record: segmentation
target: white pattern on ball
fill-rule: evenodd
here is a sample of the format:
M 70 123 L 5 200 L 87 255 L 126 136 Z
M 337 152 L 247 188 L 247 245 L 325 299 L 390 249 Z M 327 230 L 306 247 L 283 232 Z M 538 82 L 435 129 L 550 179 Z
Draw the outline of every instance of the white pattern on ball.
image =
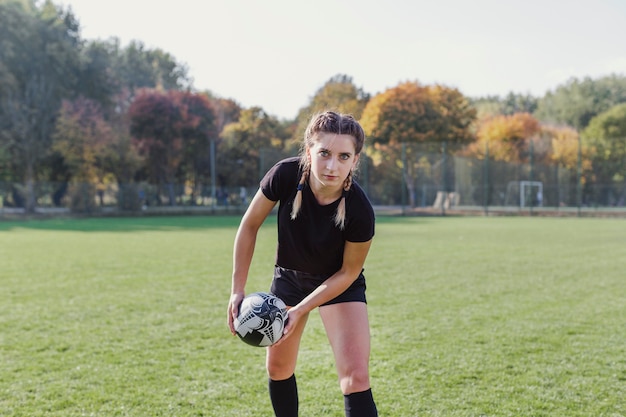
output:
M 285 303 L 279 298 L 272 294 L 261 292 L 257 292 L 249 295 L 244 298 L 239 309 L 239 315 L 234 322 L 234 327 L 238 335 L 244 342 L 253 346 L 269 346 L 277 342 L 282 335 L 287 318 L 287 309 Z

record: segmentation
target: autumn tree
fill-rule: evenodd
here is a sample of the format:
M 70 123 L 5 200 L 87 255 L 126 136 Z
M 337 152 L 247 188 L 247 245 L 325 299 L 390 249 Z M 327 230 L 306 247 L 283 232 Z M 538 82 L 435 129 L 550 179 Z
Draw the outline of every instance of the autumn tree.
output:
M 206 97 L 195 93 L 172 90 L 166 92 L 155 90 L 141 90 L 129 108 L 130 124 L 130 131 L 140 152 L 145 158 L 148 177 L 152 182 L 160 187 L 166 186 L 170 206 L 174 205 L 176 200 L 174 185 L 177 181 L 195 180 L 199 178 L 200 172 L 194 169 L 202 170 L 208 156 L 208 142 L 210 137 L 215 134 L 215 115 L 210 103 Z
M 363 111 L 361 123 L 369 139 L 375 146 L 368 148 L 368 155 L 372 156 L 375 165 L 379 168 L 389 167 L 394 169 L 384 171 L 388 174 L 402 165 L 401 155 L 403 144 L 410 145 L 405 147 L 407 165 L 404 166 L 405 182 L 409 192 L 409 204 L 415 205 L 415 185 L 418 174 L 426 172 L 423 164 L 430 165 L 431 161 L 424 160 L 419 154 L 424 152 L 449 153 L 457 146 L 470 143 L 474 140 L 470 128 L 476 113 L 464 96 L 456 89 L 440 85 L 425 86 L 415 82 L 404 82 L 371 98 Z
M 141 155 L 145 157 L 147 175 L 149 180 L 160 188 L 166 186 L 170 205 L 175 205 L 175 194 L 174 187 L 176 171 L 183 157 L 183 141 L 179 131 L 182 116 L 170 94 L 154 90 L 144 90 L 139 92 L 129 108 L 130 124 L 130 131 Z M 160 199 L 160 192 L 157 197 Z
M 579 157 L 579 135 L 576 130 L 568 126 L 562 126 L 546 125 L 541 127 L 541 136 L 546 138 L 550 141 L 552 152 L 551 157 L 551 161 L 559 166 L 573 170 L 577 170 Z
M 205 95 L 188 92 L 174 92 L 173 96 L 177 105 L 181 112 L 181 119 L 180 134 L 183 140 L 184 146 L 183 158 L 178 171 L 178 179 L 179 183 L 189 184 L 191 189 L 191 202 L 195 205 L 195 199 L 200 192 L 202 184 L 208 183 L 210 178 L 210 141 L 218 137 L 218 117 L 212 101 Z
M 529 113 L 518 113 L 511 115 L 501 115 L 483 120 L 478 126 L 476 135 L 478 140 L 469 147 L 465 153 L 483 159 L 486 153 L 494 160 L 517 163 L 528 160 L 529 156 L 529 141 L 533 138 L 537 136 L 541 129 L 539 122 Z
M 231 123 L 237 122 L 243 109 L 235 100 L 216 96 L 209 91 L 201 93 L 206 96 L 215 110 L 216 120 L 216 128 L 219 135 L 225 126 Z
M 104 151 L 111 142 L 113 137 L 111 128 L 104 119 L 98 104 L 90 100 L 80 98 L 73 101 L 64 101 L 54 131 L 52 149 L 60 154 L 71 176 L 71 181 L 73 188 L 71 196 L 71 208 L 76 211 L 89 212 L 94 209 L 97 184 L 102 183 L 104 175 Z

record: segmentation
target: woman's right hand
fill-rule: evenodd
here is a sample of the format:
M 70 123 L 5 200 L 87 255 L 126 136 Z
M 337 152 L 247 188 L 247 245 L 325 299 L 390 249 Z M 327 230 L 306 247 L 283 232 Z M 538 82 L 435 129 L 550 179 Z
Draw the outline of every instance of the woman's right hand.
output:
M 231 294 L 228 306 L 227 323 L 229 327 L 232 334 L 235 335 L 236 333 L 234 326 L 234 321 L 237 317 L 239 313 L 239 308 L 244 298 L 245 294 L 243 293 L 235 293 Z

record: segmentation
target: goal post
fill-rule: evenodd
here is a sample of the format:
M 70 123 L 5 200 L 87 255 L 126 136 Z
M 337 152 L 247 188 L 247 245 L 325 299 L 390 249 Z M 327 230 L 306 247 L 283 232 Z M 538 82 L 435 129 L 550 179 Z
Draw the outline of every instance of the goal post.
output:
M 536 206 L 539 207 L 543 206 L 543 183 L 539 181 L 519 181 L 520 199 L 520 207 Z

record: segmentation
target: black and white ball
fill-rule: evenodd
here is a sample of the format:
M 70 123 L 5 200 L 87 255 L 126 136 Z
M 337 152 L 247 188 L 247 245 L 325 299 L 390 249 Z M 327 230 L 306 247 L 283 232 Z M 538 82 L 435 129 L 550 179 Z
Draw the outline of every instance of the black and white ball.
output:
M 287 320 L 287 309 L 285 303 L 279 298 L 272 294 L 261 292 L 257 292 L 248 295 L 244 298 L 240 306 L 238 316 L 234 322 L 234 327 L 241 340 L 250 345 L 259 347 L 270 346 L 279 340 L 283 333 L 284 326 Z

